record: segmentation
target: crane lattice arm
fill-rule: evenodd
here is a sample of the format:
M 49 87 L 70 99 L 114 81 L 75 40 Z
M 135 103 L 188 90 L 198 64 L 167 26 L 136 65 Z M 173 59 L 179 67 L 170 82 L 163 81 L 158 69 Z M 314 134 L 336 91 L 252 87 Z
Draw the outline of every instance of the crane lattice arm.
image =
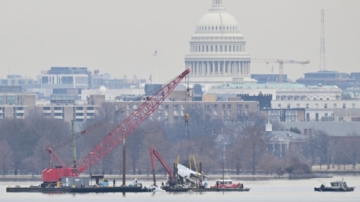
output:
M 123 134 L 124 132 L 126 136 L 132 132 L 147 118 L 155 111 L 166 98 L 175 88 L 190 71 L 191 70 L 187 69 L 173 80 L 152 96 L 146 97 L 146 101 L 140 105 L 138 109 L 134 111 L 120 124 L 103 140 L 92 150 L 81 164 L 79 168 L 80 173 L 84 171 L 107 155 L 111 151 L 120 143 L 122 142 Z
M 63 177 L 76 176 L 83 172 L 109 154 L 116 146 L 122 142 L 124 133 L 125 133 L 125 137 L 129 135 L 132 132 L 147 118 L 159 107 L 166 98 L 175 88 L 190 71 L 190 69 L 187 69 L 153 95 L 146 98 L 144 103 L 143 103 L 134 111 L 121 123 L 112 131 L 96 146 L 92 149 L 81 163 L 78 168 L 64 168 L 56 169 L 52 168 L 46 169 L 42 172 L 42 178 L 44 182 L 53 182 L 58 180 Z

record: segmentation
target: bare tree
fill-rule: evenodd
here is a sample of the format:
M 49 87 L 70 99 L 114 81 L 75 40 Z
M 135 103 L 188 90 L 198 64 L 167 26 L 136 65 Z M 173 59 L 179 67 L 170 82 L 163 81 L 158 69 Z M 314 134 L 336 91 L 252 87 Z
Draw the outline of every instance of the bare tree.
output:
M 253 175 L 255 175 L 257 166 L 261 157 L 265 150 L 265 144 L 264 140 L 265 130 L 265 118 L 256 113 L 249 113 L 239 117 L 239 126 L 241 127 L 241 131 L 238 137 L 241 143 L 239 146 L 243 147 L 244 151 L 244 157 L 248 158 L 247 164 L 249 165 Z
M 269 153 L 265 153 L 261 158 L 259 162 L 259 168 L 267 174 L 270 174 L 275 173 L 280 176 L 283 174 L 284 174 L 284 170 L 286 166 L 284 162 L 276 157 Z
M 320 168 L 321 168 L 322 161 L 323 162 L 325 162 L 327 166 L 327 169 L 330 169 L 330 149 L 332 144 L 330 136 L 324 131 L 322 130 L 315 130 L 313 135 L 310 136 L 309 141 L 309 145 L 311 149 L 312 150 L 317 152 L 319 158 Z
M 7 172 L 7 170 L 13 167 L 13 153 L 10 147 L 6 141 L 4 140 L 0 142 L 0 160 L 1 172 L 3 176 L 5 176 Z
M 337 153 L 336 160 L 336 162 L 345 164 L 348 163 L 352 164 L 353 169 L 355 169 L 356 164 L 359 157 L 360 149 L 360 135 L 354 132 L 352 134 L 347 136 L 341 137 L 337 143 L 335 148 L 334 148 L 336 155 Z

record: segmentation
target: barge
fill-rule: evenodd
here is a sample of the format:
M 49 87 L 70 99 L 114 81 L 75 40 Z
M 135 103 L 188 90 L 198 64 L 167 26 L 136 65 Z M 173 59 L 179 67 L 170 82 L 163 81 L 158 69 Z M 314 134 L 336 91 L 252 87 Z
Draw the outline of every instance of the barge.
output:
M 187 187 L 179 185 L 173 186 L 166 186 L 160 187 L 164 190 L 168 192 L 186 192 L 190 191 L 195 192 L 243 192 L 250 191 L 250 188 L 245 188 L 242 183 L 233 183 L 231 179 L 229 178 L 230 179 L 225 179 L 217 180 L 215 185 L 210 187 L 210 188 L 207 187 L 207 183 L 203 183 L 206 184 L 203 186 Z
M 29 186 L 31 187 L 22 187 L 16 186 L 18 187 L 8 187 L 6 188 L 6 192 L 30 192 L 51 193 L 101 193 L 118 192 L 122 192 L 124 193 L 129 192 L 133 192 L 137 193 L 138 192 L 150 192 L 151 190 L 145 187 L 132 187 L 128 186 L 110 187 L 62 187 L 58 188 L 54 187 L 49 188 L 39 187 Z
M 250 188 L 201 188 L 203 187 L 197 188 L 189 188 L 171 187 L 163 187 L 161 188 L 167 192 L 245 192 L 250 191 Z
M 103 177 L 98 175 L 95 185 L 90 185 L 90 177 L 75 177 L 63 178 L 56 183 L 43 183 L 37 186 L 21 187 L 18 185 L 14 187 L 7 187 L 5 192 L 29 192 L 52 193 L 97 193 L 120 192 L 124 193 L 129 192 L 150 192 L 155 188 L 143 186 L 142 183 L 138 183 L 136 178 L 131 184 L 127 185 L 115 186 L 115 179 L 113 186 L 109 186 L 109 182 L 106 180 L 99 181 L 99 177 Z

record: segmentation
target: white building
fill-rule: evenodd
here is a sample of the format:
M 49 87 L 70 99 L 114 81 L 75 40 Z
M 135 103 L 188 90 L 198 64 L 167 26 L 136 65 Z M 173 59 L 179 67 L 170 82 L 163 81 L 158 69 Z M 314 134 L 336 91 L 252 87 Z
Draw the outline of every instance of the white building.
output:
M 89 87 L 88 82 L 89 84 L 89 75 L 85 74 L 52 74 L 42 73 L 42 74 L 38 76 L 38 82 L 42 87 L 47 86 L 55 87 L 60 88 L 87 88 Z
M 190 41 L 190 53 L 185 56 L 185 68 L 191 67 L 190 80 L 191 83 L 209 83 L 213 84 L 226 83 L 230 83 L 234 81 L 241 83 L 252 82 L 256 82 L 256 80 L 250 78 L 250 56 L 245 51 L 245 41 L 243 36 L 240 31 L 240 27 L 236 19 L 230 14 L 226 10 L 223 6 L 222 0 L 213 0 L 212 8 L 210 9 L 208 13 L 202 16 Z
M 225 84 L 217 86 L 214 86 L 206 91 L 205 94 L 216 95 L 216 100 L 226 101 L 228 98 L 243 94 L 255 95 L 262 94 L 271 94 L 272 98 L 271 107 L 274 109 L 282 109 L 305 108 L 305 121 L 360 121 L 360 104 L 359 100 L 342 100 L 341 98 L 342 90 L 335 86 L 325 86 L 321 85 L 311 86 L 302 84 L 284 83 L 274 83 L 258 84 L 248 83 L 246 84 Z
M 305 101 L 319 101 L 326 100 L 330 101 L 341 100 L 341 96 L 342 90 L 335 86 L 308 86 L 303 84 L 287 83 L 274 83 L 258 84 L 250 83 L 238 84 L 225 84 L 217 86 L 214 86 L 206 91 L 206 94 L 215 94 L 221 100 L 225 100 L 229 97 L 233 97 L 239 94 L 259 95 L 260 93 L 265 94 L 272 94 L 272 108 L 287 108 L 287 104 L 292 104 L 292 108 L 305 108 L 307 105 L 298 105 L 293 103 L 305 103 Z

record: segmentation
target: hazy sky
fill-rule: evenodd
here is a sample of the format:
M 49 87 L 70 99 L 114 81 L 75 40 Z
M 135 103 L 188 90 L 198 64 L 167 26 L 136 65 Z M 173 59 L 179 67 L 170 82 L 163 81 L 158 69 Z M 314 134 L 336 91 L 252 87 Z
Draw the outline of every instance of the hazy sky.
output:
M 158 82 L 164 83 L 184 70 L 184 57 L 189 51 L 189 41 L 201 16 L 207 13 L 212 4 L 212 0 L 101 0 L 25 0 L 21 1 L 11 0 L 0 0 L 0 77 L 4 78 L 8 74 L 20 74 L 24 76 L 35 78 L 42 70 L 48 70 L 52 66 L 69 66 L 88 67 L 91 71 L 99 69 L 101 73 L 110 73 L 113 78 L 122 78 L 124 74 L 131 78 L 135 73 L 140 78 L 148 78 L 152 73 L 154 81 L 156 60 L 153 56 L 154 51 L 158 50 Z M 323 7 L 325 11 L 325 40 L 327 69 L 347 72 L 360 71 L 360 0 L 223 0 L 224 6 L 238 21 L 241 31 L 247 42 L 246 47 L 247 51 L 252 57 L 261 58 L 274 58 L 304 60 L 308 59 L 312 62 L 307 66 L 295 65 L 285 65 L 284 71 L 290 78 L 295 79 L 303 76 L 303 72 L 319 70 L 320 46 L 320 11 Z M 271 73 L 271 65 L 251 63 L 251 73 Z M 274 65 L 274 73 L 278 72 L 278 65 Z

